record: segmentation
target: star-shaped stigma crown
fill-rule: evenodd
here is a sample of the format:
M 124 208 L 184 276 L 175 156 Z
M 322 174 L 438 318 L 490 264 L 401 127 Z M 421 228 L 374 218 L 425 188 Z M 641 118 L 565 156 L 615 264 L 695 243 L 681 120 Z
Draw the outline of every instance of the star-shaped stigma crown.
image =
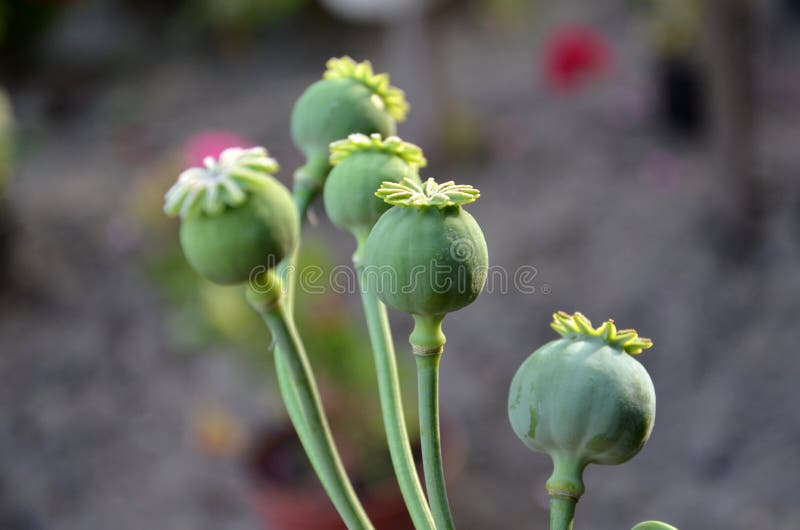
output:
M 452 180 L 439 184 L 431 177 L 421 184 L 407 178 L 400 182 L 384 181 L 374 195 L 393 205 L 421 208 L 432 207 L 443 208 L 451 206 L 458 206 L 471 203 L 477 200 L 480 195 L 479 190 L 469 185 L 457 185 Z
M 391 136 L 384 138 L 378 133 L 374 133 L 368 136 L 360 133 L 350 135 L 345 139 L 330 143 L 330 163 L 335 166 L 343 160 L 355 153 L 369 151 L 380 152 L 399 157 L 415 170 L 428 165 L 420 146 L 401 140 L 398 136 Z
M 595 329 L 590 320 L 581 313 L 576 311 L 572 316 L 562 310 L 553 315 L 551 326 L 554 330 L 564 337 L 581 336 L 592 338 L 599 338 L 609 345 L 632 355 L 640 354 L 645 349 L 652 347 L 653 343 L 651 339 L 638 336 L 637 330 L 631 329 L 617 330 L 613 320 L 609 319 Z
M 323 74 L 324 79 L 351 79 L 361 83 L 373 92 L 374 96 L 373 101 L 380 107 L 384 109 L 398 122 L 404 121 L 409 110 L 409 106 L 405 98 L 405 93 L 400 89 L 390 85 L 389 75 L 385 73 L 377 74 L 373 72 L 372 64 L 368 61 L 357 63 L 348 56 L 338 58 L 331 58 L 326 62 L 327 71 Z
M 223 151 L 218 158 L 208 157 L 204 158 L 204 167 L 192 167 L 182 172 L 177 181 L 168 191 L 165 196 L 164 210 L 167 215 L 185 217 L 197 212 L 213 215 L 219 214 L 227 207 L 238 207 L 246 201 L 248 191 L 260 189 L 279 168 L 278 164 L 263 147 L 246 148 L 230 148 Z

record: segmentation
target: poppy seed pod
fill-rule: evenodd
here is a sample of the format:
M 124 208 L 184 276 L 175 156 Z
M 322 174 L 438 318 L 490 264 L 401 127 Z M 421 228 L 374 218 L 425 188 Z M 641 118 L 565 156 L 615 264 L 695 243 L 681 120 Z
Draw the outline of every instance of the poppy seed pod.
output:
M 375 195 L 382 182 L 401 182 L 406 178 L 419 183 L 418 168 L 426 166 L 426 161 L 420 148 L 393 135 L 385 139 L 376 133 L 369 136 L 358 134 L 350 135 L 347 139 L 332 143 L 330 147 L 330 162 L 333 167 L 326 181 L 324 189 L 324 202 L 327 215 L 336 226 L 352 233 L 358 238 L 365 238 L 379 218 L 391 205 Z
M 488 255 L 485 239 L 478 223 L 461 205 L 477 200 L 480 191 L 469 186 L 457 185 L 452 182 L 438 184 L 430 178 L 423 185 L 406 178 L 402 183 L 385 182 L 375 194 L 394 206 L 382 215 L 369 234 L 364 251 L 364 261 L 368 280 L 378 296 L 387 305 L 413 315 L 417 324 L 411 338 L 412 345 L 421 348 L 441 349 L 444 339 L 440 329 L 441 321 L 447 313 L 461 309 L 475 300 L 484 286 L 488 269 Z
M 294 143 L 307 158 L 307 163 L 295 172 L 295 185 L 315 193 L 321 190 L 330 169 L 329 160 L 329 145 L 354 133 L 392 135 L 396 132 L 396 121 L 404 121 L 408 108 L 403 91 L 389 85 L 388 74 L 374 74 L 370 61 L 358 63 L 346 56 L 341 58 L 332 58 L 327 63 L 327 70 L 322 79 L 309 86 L 295 104 L 291 118 L 291 134 Z
M 217 161 L 212 157 L 206 158 L 204 168 L 194 167 L 183 172 L 176 183 L 166 194 L 164 210 L 169 215 L 181 217 L 180 239 L 182 248 L 187 260 L 194 269 L 209 280 L 221 284 L 235 284 L 247 281 L 253 272 L 272 268 L 295 248 L 299 235 L 299 225 L 295 208 L 290 192 L 270 174 L 278 170 L 278 165 L 262 147 L 246 149 L 236 148 L 225 149 Z
M 610 319 L 596 329 L 580 312 L 573 315 L 560 312 L 555 314 L 551 326 L 563 337 L 543 345 L 522 363 L 511 383 L 508 408 L 511 424 L 518 437 L 530 448 L 551 455 L 555 470 L 546 485 L 550 495 L 578 499 L 584 491 L 582 476 L 585 466 L 591 463 L 613 465 L 623 463 L 636 455 L 649 438 L 655 418 L 655 392 L 647 370 L 632 356 L 653 345 L 650 340 L 638 336 L 635 330 L 618 330 Z

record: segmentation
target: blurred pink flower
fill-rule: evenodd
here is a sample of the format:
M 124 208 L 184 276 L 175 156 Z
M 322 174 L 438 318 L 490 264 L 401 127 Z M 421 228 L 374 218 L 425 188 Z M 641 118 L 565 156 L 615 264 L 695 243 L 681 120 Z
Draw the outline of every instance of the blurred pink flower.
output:
M 588 27 L 580 25 L 570 25 L 557 28 L 548 36 L 544 46 L 544 58 L 542 62 L 543 76 L 548 86 L 556 92 L 565 93 L 571 92 L 580 86 L 586 81 L 606 72 L 614 65 L 614 52 L 605 36 Z
M 197 133 L 188 138 L 184 144 L 183 153 L 185 163 L 190 166 L 202 166 L 205 158 L 209 156 L 217 158 L 225 149 L 233 147 L 253 147 L 254 143 L 235 132 L 226 130 L 205 130 Z

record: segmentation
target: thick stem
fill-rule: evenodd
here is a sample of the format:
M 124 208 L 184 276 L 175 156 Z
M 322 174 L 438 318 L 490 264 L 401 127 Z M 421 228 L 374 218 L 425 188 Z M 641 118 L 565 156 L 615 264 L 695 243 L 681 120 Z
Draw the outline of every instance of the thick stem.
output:
M 413 315 L 415 324 L 411 334 L 409 340 L 416 355 L 422 355 L 441 354 L 446 339 L 442 331 L 442 322 L 445 315 L 437 315 L 433 316 L 423 315 Z
M 546 487 L 550 495 L 572 497 L 577 501 L 585 491 L 585 487 L 583 481 L 583 472 L 587 464 L 570 456 L 564 456 L 556 454 L 552 456 L 554 468 L 553 472 L 546 483 Z
M 586 465 L 583 461 L 557 454 L 552 457 L 554 468 L 553 472 L 545 485 L 550 495 L 551 525 L 550 530 L 572 530 L 575 506 L 585 490 L 582 476 Z
M 570 497 L 554 495 L 550 497 L 550 530 L 572 530 L 573 526 L 575 507 L 578 499 Z
M 435 530 L 436 526 L 420 483 L 410 446 L 403 409 L 397 365 L 390 327 L 385 307 L 368 288 L 363 272 L 363 267 L 358 262 L 358 250 L 353 258 L 357 269 L 361 294 L 377 372 L 381 408 L 390 454 L 400 489 L 415 528 Z M 359 242 L 359 250 L 363 246 Z
M 323 486 L 348 528 L 361 530 L 374 529 L 358 499 L 341 462 L 338 452 L 335 446 L 309 363 L 293 321 L 284 308 L 282 302 L 278 301 L 275 305 L 260 313 L 267 324 L 278 346 L 275 351 L 278 373 L 280 374 L 282 391 L 287 400 L 287 410 Z
M 441 352 L 422 355 L 415 355 L 417 364 L 418 382 L 420 431 L 424 472 L 428 496 L 432 513 L 438 530 L 451 530 L 455 528 L 448 501 L 442 461 L 439 422 L 438 388 L 439 363 L 441 356 Z M 415 351 L 419 346 L 413 343 Z

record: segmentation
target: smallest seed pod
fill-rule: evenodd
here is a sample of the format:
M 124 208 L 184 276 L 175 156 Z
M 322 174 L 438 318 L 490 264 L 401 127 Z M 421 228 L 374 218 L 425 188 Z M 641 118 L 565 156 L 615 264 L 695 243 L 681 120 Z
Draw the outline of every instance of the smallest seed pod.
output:
M 167 214 L 181 217 L 180 240 L 182 249 L 187 260 L 196 271 L 212 282 L 227 285 L 243 283 L 274 267 L 295 248 L 299 237 L 299 224 L 294 203 L 289 191 L 271 175 L 278 170 L 278 166 L 263 147 L 249 149 L 231 148 L 222 152 L 218 160 L 208 156 L 202 166 L 185 170 L 166 195 L 164 209 Z
M 326 212 L 334 225 L 353 234 L 362 242 L 380 217 L 391 205 L 375 195 L 382 182 L 392 182 L 399 183 L 406 179 L 419 183 L 418 170 L 427 163 L 421 149 L 416 145 L 406 142 L 395 136 L 384 138 L 378 133 L 367 136 L 359 133 L 350 135 L 347 139 L 332 143 L 330 147 L 330 162 L 333 167 L 326 181 L 323 195 Z

